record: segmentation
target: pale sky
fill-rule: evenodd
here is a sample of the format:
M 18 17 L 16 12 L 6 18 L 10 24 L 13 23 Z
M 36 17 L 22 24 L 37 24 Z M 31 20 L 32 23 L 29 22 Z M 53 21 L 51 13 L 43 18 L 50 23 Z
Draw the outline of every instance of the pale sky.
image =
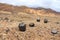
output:
M 50 8 L 59 12 L 60 12 L 60 0 L 0 0 L 0 3 L 6 3 L 14 5 L 19 5 L 17 6 L 25 5 L 31 7 L 39 7 Z

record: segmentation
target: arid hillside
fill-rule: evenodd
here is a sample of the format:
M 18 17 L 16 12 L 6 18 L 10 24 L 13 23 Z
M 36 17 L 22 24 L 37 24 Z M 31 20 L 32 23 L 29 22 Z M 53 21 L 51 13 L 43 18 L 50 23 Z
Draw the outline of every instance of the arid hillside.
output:
M 46 9 L 41 7 L 35 8 L 31 8 L 24 6 L 16 6 L 5 4 L 0 3 L 0 10 L 2 11 L 6 11 L 14 13 L 12 12 L 16 13 L 17 12 L 23 12 L 27 13 L 36 14 L 43 16 L 43 15 L 46 16 L 55 16 L 59 14 L 60 14 L 60 13 L 55 11 L 51 9 Z
M 0 3 L 0 40 L 60 40 L 60 13 L 55 11 L 51 9 L 46 9 L 41 7 L 37 8 L 31 8 L 24 6 L 15 6 L 7 4 L 4 4 Z M 22 26 L 22 27 L 21 28 L 21 26 Z

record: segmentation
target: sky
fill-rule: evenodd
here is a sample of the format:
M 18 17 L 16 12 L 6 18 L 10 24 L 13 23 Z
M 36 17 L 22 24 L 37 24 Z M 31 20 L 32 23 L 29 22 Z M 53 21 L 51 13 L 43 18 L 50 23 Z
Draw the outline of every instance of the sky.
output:
M 50 8 L 56 11 L 60 12 L 60 0 L 0 0 L 0 3 L 6 3 L 14 5 L 18 5 L 19 6 L 24 5 L 30 7 L 39 7 Z

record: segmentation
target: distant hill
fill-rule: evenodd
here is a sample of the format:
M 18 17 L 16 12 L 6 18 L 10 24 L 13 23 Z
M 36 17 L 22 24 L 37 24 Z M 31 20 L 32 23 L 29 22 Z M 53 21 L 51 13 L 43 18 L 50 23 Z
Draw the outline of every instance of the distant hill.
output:
M 49 15 L 47 14 L 51 15 L 54 14 L 52 15 L 60 14 L 60 13 L 53 10 L 49 8 L 50 9 L 42 8 L 44 7 L 32 8 L 28 7 L 24 5 L 25 6 L 15 6 L 7 4 L 3 3 L 5 4 L 1 3 L 0 4 L 0 10 L 4 11 L 13 12 L 20 12 L 31 13 L 41 15 L 47 15 L 45 14 Z

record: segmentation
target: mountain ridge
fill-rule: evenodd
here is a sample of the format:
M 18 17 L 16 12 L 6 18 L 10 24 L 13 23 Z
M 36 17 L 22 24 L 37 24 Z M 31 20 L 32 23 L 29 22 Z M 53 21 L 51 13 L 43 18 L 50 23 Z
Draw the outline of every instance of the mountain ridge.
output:
M 53 15 L 51 16 L 55 15 L 59 15 L 60 13 L 60 12 L 57 12 L 49 8 L 50 9 L 48 9 L 41 7 L 35 8 L 24 6 L 15 6 L 7 4 L 1 3 L 0 4 L 0 10 L 4 11 L 15 12 L 20 12 L 31 13 L 41 15 L 49 15 L 47 16 Z

